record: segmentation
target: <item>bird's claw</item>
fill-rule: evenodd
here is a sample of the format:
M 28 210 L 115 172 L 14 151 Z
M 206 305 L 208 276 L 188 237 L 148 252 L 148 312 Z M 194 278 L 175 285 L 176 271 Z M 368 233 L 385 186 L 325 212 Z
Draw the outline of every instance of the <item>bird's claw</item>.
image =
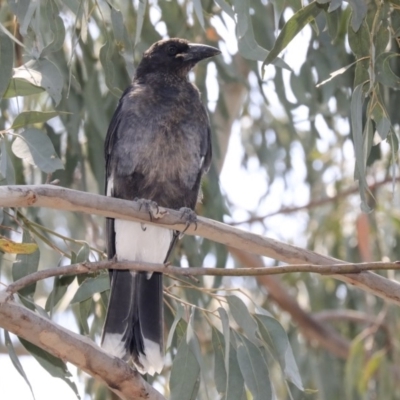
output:
M 195 231 L 197 228 L 197 214 L 191 209 L 187 207 L 183 207 L 179 210 L 181 213 L 181 219 L 185 219 L 186 221 L 186 225 L 184 229 L 179 235 L 179 241 L 183 237 L 188 228 L 193 224 L 195 225 Z
M 143 209 L 144 209 L 148 212 L 150 217 L 150 222 L 154 219 L 159 219 L 163 217 L 167 212 L 164 208 L 158 206 L 158 204 L 154 201 L 146 199 L 139 198 L 135 198 L 134 200 L 139 203 L 139 211 L 141 211 L 143 207 Z

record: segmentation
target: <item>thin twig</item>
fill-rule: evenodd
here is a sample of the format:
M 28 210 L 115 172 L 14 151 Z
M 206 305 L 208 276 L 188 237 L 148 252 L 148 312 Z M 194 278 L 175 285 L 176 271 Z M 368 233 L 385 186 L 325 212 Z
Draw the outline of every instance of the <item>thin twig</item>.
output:
M 325 265 L 303 264 L 289 265 L 277 267 L 247 268 L 237 268 L 233 269 L 217 268 L 208 268 L 198 267 L 184 268 L 168 265 L 139 262 L 105 260 L 96 262 L 87 262 L 37 271 L 20 279 L 9 285 L 7 291 L 10 293 L 14 293 L 40 280 L 52 277 L 66 275 L 74 275 L 88 273 L 95 273 L 105 269 L 131 270 L 135 271 L 168 273 L 170 275 L 193 276 L 248 276 L 275 275 L 289 273 L 294 273 L 307 272 L 330 275 L 347 274 L 353 274 L 371 270 L 400 270 L 400 261 L 392 262 L 354 263 Z

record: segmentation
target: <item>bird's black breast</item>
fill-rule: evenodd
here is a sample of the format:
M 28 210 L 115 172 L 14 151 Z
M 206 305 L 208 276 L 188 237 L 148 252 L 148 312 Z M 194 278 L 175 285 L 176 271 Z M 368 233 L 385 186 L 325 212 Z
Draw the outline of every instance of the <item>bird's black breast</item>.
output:
M 108 178 L 112 175 L 115 195 L 126 199 L 143 198 L 154 200 L 161 206 L 173 208 L 187 207 L 194 208 L 198 194 L 201 176 L 204 168 L 203 161 L 210 149 L 209 126 L 208 117 L 200 99 L 197 89 L 187 81 L 171 82 L 165 80 L 156 84 L 143 84 L 135 83 L 124 95 L 114 116 L 115 122 L 115 129 L 107 174 Z

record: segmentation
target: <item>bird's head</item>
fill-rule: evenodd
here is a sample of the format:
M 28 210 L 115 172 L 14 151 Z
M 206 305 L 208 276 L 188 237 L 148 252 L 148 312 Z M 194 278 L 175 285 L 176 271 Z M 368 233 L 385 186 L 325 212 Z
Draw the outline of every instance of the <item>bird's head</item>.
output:
M 201 60 L 215 56 L 221 53 L 219 49 L 207 45 L 191 43 L 184 39 L 176 38 L 161 40 L 155 43 L 145 52 L 136 72 L 137 77 L 156 72 L 172 74 L 185 77 L 191 69 Z

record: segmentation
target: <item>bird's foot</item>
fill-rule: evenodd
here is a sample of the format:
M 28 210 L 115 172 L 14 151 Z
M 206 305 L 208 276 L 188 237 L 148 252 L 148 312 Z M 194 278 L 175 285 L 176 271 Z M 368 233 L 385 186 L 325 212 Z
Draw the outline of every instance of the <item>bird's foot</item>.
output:
M 179 210 L 181 213 L 181 219 L 185 219 L 186 223 L 185 229 L 180 233 L 179 238 L 179 239 L 183 239 L 182 238 L 189 227 L 193 224 L 195 225 L 195 231 L 197 228 L 197 214 L 191 209 L 187 207 L 183 207 Z
M 143 209 L 149 213 L 150 218 L 151 222 L 154 219 L 159 219 L 163 217 L 167 212 L 164 208 L 158 206 L 158 204 L 154 201 L 146 199 L 140 198 L 136 198 L 133 200 L 139 203 L 139 212 Z

